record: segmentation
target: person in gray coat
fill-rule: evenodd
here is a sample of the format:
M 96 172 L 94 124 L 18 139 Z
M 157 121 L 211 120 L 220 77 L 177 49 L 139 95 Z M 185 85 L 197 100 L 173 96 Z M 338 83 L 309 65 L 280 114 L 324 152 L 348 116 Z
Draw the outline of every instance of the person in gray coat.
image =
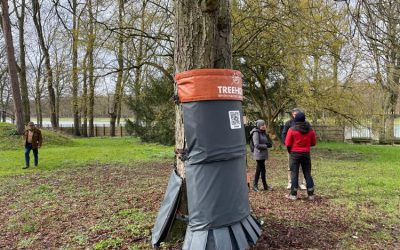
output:
M 268 158 L 268 147 L 271 147 L 272 145 L 266 132 L 266 125 L 264 120 L 256 120 L 256 127 L 250 132 L 254 147 L 253 154 L 253 159 L 257 162 L 255 175 L 252 189 L 257 192 L 259 191 L 258 186 L 258 181 L 261 174 L 261 179 L 263 186 L 264 190 L 272 190 L 272 186 L 267 184 L 265 162 Z

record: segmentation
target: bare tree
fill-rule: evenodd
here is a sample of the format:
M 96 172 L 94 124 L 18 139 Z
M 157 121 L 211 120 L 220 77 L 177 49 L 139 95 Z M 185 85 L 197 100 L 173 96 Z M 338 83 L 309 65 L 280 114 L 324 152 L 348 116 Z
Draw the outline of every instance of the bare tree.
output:
M 16 129 L 19 134 L 24 134 L 23 109 L 21 97 L 17 71 L 17 67 L 15 58 L 10 21 L 8 7 L 8 0 L 1 0 L 2 7 L 2 20 L 3 30 L 7 52 L 8 69 L 9 71 L 11 85 L 13 97 L 14 109 L 16 121 Z
M 32 0 L 33 19 L 37 33 L 41 49 L 44 55 L 47 75 L 47 87 L 49 98 L 50 111 L 50 115 L 51 123 L 53 128 L 57 128 L 58 126 L 56 112 L 56 102 L 55 93 L 53 85 L 53 74 L 50 56 L 48 47 L 46 45 L 42 28 L 41 19 L 40 6 L 38 0 Z
M 11 94 L 9 86 L 8 81 L 6 78 L 6 76 L 7 70 L 1 70 L 0 75 L 0 104 L 1 120 L 2 122 L 6 122 L 7 112 L 7 107 L 8 109 Z
M 18 20 L 19 42 L 19 53 L 20 65 L 19 70 L 21 94 L 24 112 L 24 122 L 27 123 L 30 121 L 30 103 L 29 99 L 27 83 L 26 74 L 26 61 L 25 56 L 26 58 L 25 39 L 25 11 L 26 7 L 25 0 L 21 0 L 20 7 L 18 8 L 17 4 L 15 0 L 13 0 L 14 8 Z M 20 8 L 20 11 L 18 9 Z
M 379 140 L 381 141 L 393 143 L 394 139 L 394 116 L 396 113 L 396 108 L 399 97 L 400 75 L 400 21 L 399 17 L 400 9 L 400 2 L 396 0 L 380 1 L 356 1 L 353 12 L 350 4 L 348 6 L 357 27 L 367 45 L 373 61 L 375 64 L 375 80 L 385 92 L 385 99 L 382 105 L 383 115 L 374 121 L 378 123 L 384 123 L 380 126 L 376 126 L 379 131 Z
M 78 81 L 78 50 L 79 26 L 79 17 L 77 13 L 77 0 L 72 0 L 72 14 L 73 18 L 72 37 L 72 102 L 73 108 L 74 130 L 74 136 L 81 136 L 80 129 L 79 105 L 78 96 L 78 90 L 79 86 Z
M 89 16 L 88 35 L 87 48 L 88 64 L 87 62 L 88 82 L 88 87 L 89 87 L 87 99 L 87 110 L 89 122 L 89 136 L 94 136 L 94 93 L 95 89 L 94 68 L 94 58 L 93 51 L 96 37 L 93 8 L 92 0 L 88 0 L 88 7 L 87 5 Z
M 123 34 L 121 31 L 118 35 L 118 49 L 117 56 L 118 68 L 116 84 L 114 94 L 113 100 L 111 108 L 112 109 L 109 113 L 110 117 L 110 135 L 115 137 L 115 131 L 118 108 L 121 104 L 122 100 L 123 84 L 122 85 L 123 77 L 123 72 L 124 66 L 123 55 L 124 39 Z M 119 0 L 118 9 L 118 23 L 120 28 L 123 26 L 124 0 Z

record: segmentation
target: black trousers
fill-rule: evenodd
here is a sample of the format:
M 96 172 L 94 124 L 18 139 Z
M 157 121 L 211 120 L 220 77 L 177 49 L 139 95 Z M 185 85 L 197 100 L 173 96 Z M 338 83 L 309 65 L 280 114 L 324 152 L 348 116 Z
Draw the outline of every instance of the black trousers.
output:
M 268 187 L 266 179 L 266 175 L 265 160 L 257 160 L 256 163 L 257 161 L 255 176 L 253 185 L 257 187 L 260 176 L 261 174 L 261 179 L 264 189 L 268 189 Z
M 298 178 L 300 165 L 301 165 L 306 182 L 307 190 L 308 195 L 313 195 L 314 191 L 314 184 L 313 179 L 311 175 L 311 162 L 310 153 L 308 152 L 291 152 L 290 155 L 290 168 L 292 176 L 291 191 L 291 195 L 297 195 L 298 183 Z

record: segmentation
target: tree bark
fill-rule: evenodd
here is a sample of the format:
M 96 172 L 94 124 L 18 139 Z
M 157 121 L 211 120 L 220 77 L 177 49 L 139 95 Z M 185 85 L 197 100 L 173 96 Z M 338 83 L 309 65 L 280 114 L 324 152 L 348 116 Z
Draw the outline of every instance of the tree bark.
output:
M 89 136 L 92 137 L 94 136 L 94 90 L 95 86 L 94 77 L 94 70 L 93 53 L 93 49 L 96 35 L 94 31 L 94 19 L 92 7 L 92 0 L 88 0 L 89 23 L 88 38 L 89 36 L 87 48 L 88 58 L 88 63 L 87 67 L 88 73 L 88 85 L 89 89 L 88 94 L 88 109 L 89 129 Z
M 85 58 L 84 56 L 82 69 L 83 73 L 83 81 L 81 103 L 82 123 L 82 136 L 87 137 L 88 135 L 87 129 L 88 127 L 87 125 L 88 121 L 87 117 L 88 113 L 87 103 L 88 99 L 88 76 L 87 65 L 88 55 L 88 51 L 86 51 Z
M 10 78 L 13 97 L 14 108 L 16 123 L 16 127 L 18 134 L 24 134 L 24 123 L 23 119 L 24 115 L 19 84 L 17 70 L 13 44 L 11 28 L 8 7 L 8 0 L 2 0 L 2 18 L 3 30 L 5 41 L 6 48 L 7 52 L 7 57 L 8 67 Z
M 78 90 L 79 86 L 78 81 L 78 45 L 79 27 L 79 23 L 77 15 L 77 0 L 73 0 L 72 3 L 73 26 L 72 29 L 72 103 L 73 109 L 74 131 L 74 136 L 81 136 L 80 129 L 79 105 L 78 96 Z
M 36 114 L 37 120 L 37 124 L 40 126 L 38 127 L 42 127 L 43 124 L 42 109 L 41 99 L 42 93 L 40 85 L 41 80 L 40 73 L 39 73 L 37 79 L 36 78 L 36 83 L 35 90 L 36 88 L 35 100 Z
M 115 129 L 117 114 L 118 107 L 120 104 L 122 100 L 121 96 L 122 92 L 122 88 L 123 68 L 124 65 L 123 60 L 123 42 L 124 42 L 122 33 L 121 32 L 118 36 L 118 53 L 117 57 L 118 65 L 118 72 L 116 84 L 114 94 L 112 107 L 112 111 L 109 113 L 110 117 L 110 134 L 111 136 L 115 136 Z M 123 27 L 123 18 L 124 4 L 124 0 L 119 0 L 119 16 L 118 20 L 119 24 L 119 27 Z
M 13 1 L 16 14 L 18 20 L 19 38 L 19 48 L 20 52 L 19 56 L 20 60 L 20 68 L 19 75 L 22 101 L 24 113 L 24 123 L 27 124 L 30 120 L 30 104 L 27 84 L 26 75 L 26 65 L 25 54 L 26 56 L 24 33 L 25 11 L 26 5 L 24 0 L 21 1 L 21 10 L 19 13 L 15 0 Z
M 55 92 L 53 86 L 53 74 L 50 57 L 48 48 L 45 43 L 44 37 L 41 24 L 40 7 L 38 0 L 32 0 L 33 19 L 35 27 L 37 32 L 40 45 L 41 49 L 43 52 L 45 59 L 45 63 L 47 74 L 47 88 L 49 96 L 50 114 L 50 118 L 53 129 L 58 127 L 57 121 L 56 110 Z
M 198 68 L 232 68 L 231 24 L 230 5 L 230 0 L 182 0 L 176 1 L 175 12 L 175 48 L 174 57 L 175 73 L 177 73 Z M 175 138 L 176 142 L 176 150 L 183 149 L 184 143 L 184 135 L 182 115 L 180 106 L 176 106 Z M 184 165 L 177 157 L 177 167 L 179 175 L 184 178 L 185 174 Z

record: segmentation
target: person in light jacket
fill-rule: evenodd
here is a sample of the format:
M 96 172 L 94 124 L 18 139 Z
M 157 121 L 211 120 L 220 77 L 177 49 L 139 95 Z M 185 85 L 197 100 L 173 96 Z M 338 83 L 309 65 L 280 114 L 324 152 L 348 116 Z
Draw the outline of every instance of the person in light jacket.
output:
M 257 162 L 255 175 L 252 188 L 255 192 L 259 192 L 258 186 L 258 182 L 261 174 L 261 179 L 263 186 L 264 190 L 272 190 L 272 186 L 267 184 L 266 171 L 265 162 L 268 158 L 268 143 L 270 143 L 268 136 L 266 133 L 266 125 L 264 120 L 256 120 L 256 127 L 249 133 L 253 136 L 251 138 L 254 144 L 253 159 Z

